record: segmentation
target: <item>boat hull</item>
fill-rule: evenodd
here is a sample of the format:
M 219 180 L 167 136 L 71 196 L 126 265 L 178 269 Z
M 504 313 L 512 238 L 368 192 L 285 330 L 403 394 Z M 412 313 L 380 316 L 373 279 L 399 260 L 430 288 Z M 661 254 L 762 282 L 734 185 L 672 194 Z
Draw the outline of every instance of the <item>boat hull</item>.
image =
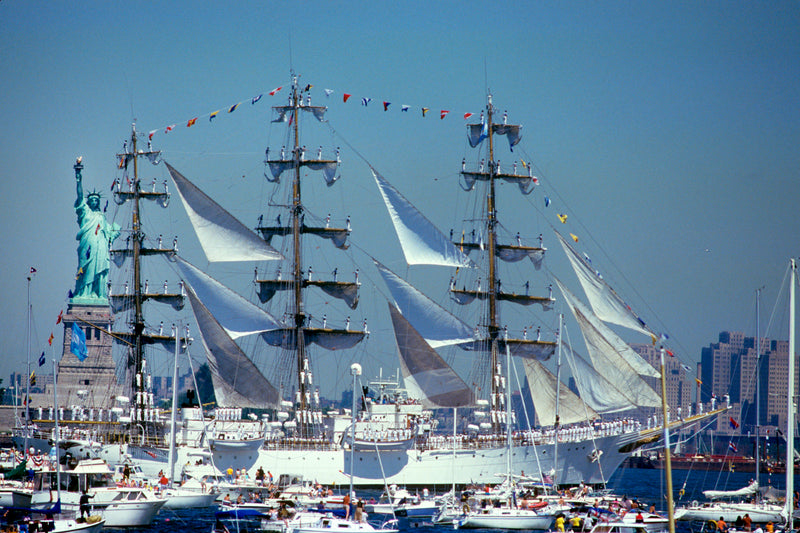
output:
M 461 529 L 502 529 L 525 530 L 548 530 L 554 518 L 550 515 L 539 515 L 529 511 L 514 509 L 492 509 L 469 514 L 455 522 L 455 527 Z
M 737 518 L 749 514 L 752 521 L 757 523 L 780 522 L 782 507 L 778 505 L 767 504 L 724 503 L 726 504 L 716 504 L 694 505 L 676 509 L 674 519 L 684 521 L 703 521 L 718 520 L 721 516 L 726 522 L 734 523 Z

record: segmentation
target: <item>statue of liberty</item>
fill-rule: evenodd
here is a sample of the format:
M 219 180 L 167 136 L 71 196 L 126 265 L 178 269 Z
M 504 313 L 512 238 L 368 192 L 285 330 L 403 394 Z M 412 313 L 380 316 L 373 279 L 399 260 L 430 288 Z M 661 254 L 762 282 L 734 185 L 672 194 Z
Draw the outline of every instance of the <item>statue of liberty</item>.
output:
M 75 206 L 79 228 L 76 238 L 79 242 L 77 251 L 78 255 L 78 268 L 74 295 L 72 300 L 100 300 L 107 304 L 107 282 L 110 265 L 110 245 L 120 234 L 120 226 L 114 223 L 109 223 L 100 209 L 100 193 L 95 191 L 90 192 L 84 199 L 82 181 L 82 160 L 80 156 L 74 166 L 76 182 L 77 196 Z

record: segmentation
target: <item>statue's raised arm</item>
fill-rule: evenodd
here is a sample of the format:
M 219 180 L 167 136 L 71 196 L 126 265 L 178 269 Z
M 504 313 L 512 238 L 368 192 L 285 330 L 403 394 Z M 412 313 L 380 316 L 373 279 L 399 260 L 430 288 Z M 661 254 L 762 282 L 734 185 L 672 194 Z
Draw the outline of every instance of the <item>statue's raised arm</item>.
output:
M 76 182 L 76 195 L 75 207 L 79 229 L 76 238 L 78 245 L 78 269 L 76 275 L 76 283 L 73 300 L 85 303 L 107 305 L 107 282 L 110 265 L 110 244 L 120 235 L 120 226 L 114 223 L 109 223 L 100 209 L 100 193 L 93 190 L 84 199 L 82 181 L 82 158 L 78 157 L 74 166 Z

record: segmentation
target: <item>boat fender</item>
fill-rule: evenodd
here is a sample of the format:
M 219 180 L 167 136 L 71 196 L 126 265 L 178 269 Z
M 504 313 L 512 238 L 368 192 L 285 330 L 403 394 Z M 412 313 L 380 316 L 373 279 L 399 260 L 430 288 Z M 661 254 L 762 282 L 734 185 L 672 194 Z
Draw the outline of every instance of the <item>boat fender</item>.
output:
M 470 511 L 470 508 L 468 504 L 465 503 L 462 508 L 463 514 L 467 515 Z
M 716 531 L 717 529 L 717 522 L 714 520 L 709 520 L 707 524 L 709 531 Z

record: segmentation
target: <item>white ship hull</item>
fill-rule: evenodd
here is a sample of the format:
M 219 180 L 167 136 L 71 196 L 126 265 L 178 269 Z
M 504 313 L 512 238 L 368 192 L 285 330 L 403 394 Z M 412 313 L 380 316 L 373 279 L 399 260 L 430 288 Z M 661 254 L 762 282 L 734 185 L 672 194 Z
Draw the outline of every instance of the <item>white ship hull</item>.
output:
M 419 487 L 455 483 L 461 485 L 476 483 L 496 484 L 502 480 L 497 476 L 506 469 L 506 448 L 500 443 L 495 447 L 456 450 L 455 456 L 452 450 L 442 448 L 422 451 L 415 449 L 376 452 L 356 449 L 353 485 L 383 487 L 385 483 L 411 487 Z M 347 485 L 350 481 L 350 449 L 305 449 L 299 450 L 263 448 L 253 453 L 232 455 L 214 452 L 214 463 L 221 473 L 229 467 L 236 469 L 246 468 L 251 478 L 259 467 L 274 474 L 290 473 L 326 485 Z M 604 483 L 629 454 L 618 451 L 624 445 L 637 439 L 639 433 L 634 432 L 582 441 L 560 443 L 558 453 L 558 484 Z M 553 444 L 512 446 L 512 462 L 515 473 L 521 472 L 536 477 L 539 471 L 549 474 L 554 468 L 555 449 Z M 598 461 L 593 453 L 594 446 L 603 451 Z M 184 448 L 179 454 L 186 453 Z

